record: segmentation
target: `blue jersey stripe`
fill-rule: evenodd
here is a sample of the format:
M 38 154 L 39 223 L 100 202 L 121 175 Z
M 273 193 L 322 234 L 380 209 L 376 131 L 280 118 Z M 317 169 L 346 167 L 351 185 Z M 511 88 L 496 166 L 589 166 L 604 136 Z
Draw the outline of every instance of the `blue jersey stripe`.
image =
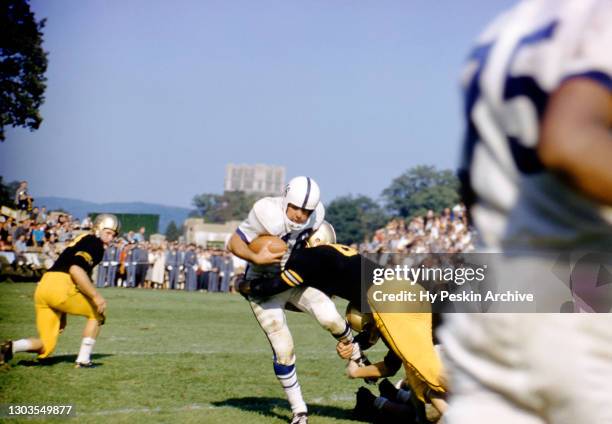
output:
M 245 234 L 238 228 L 236 230 L 236 234 L 238 234 L 238 235 L 245 243 L 249 244 L 250 242 Z
M 606 88 L 607 90 L 612 92 L 612 77 L 604 72 L 595 70 L 592 70 L 570 75 L 564 78 L 563 82 L 576 78 L 583 78 L 590 79 L 598 83 Z

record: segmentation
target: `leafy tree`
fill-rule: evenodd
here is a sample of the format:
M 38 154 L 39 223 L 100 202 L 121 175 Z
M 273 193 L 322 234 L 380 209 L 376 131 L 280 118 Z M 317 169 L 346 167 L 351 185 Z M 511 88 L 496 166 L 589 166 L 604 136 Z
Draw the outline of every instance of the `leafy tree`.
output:
M 176 223 L 172 220 L 168 225 L 166 229 L 165 235 L 167 240 L 170 241 L 177 241 L 182 234 L 181 230 L 177 227 Z
M 46 87 L 44 74 L 47 68 L 47 54 L 42 47 L 42 30 L 45 25 L 45 18 L 37 22 L 31 10 L 27 0 L 2 0 L 0 4 L 0 142 L 5 140 L 4 128 L 8 125 L 15 127 L 26 127 L 32 130 L 38 129 L 43 120 L 38 111 L 44 100 L 44 92 Z
M 392 215 L 408 218 L 424 214 L 430 209 L 438 211 L 446 207 L 451 207 L 459 201 L 459 181 L 451 170 L 438 171 L 432 166 L 425 166 L 421 165 L 410 169 L 392 181 L 391 185 L 384 190 L 382 194 L 386 208 Z
M 205 193 L 205 194 L 196 195 L 193 200 L 193 204 L 196 208 L 197 215 L 204 218 L 206 222 L 220 223 L 232 220 L 240 220 L 244 219 L 259 196 L 254 194 L 249 194 L 239 191 L 228 191 L 221 195 Z
M 326 208 L 326 220 L 330 222 L 334 227 L 339 242 L 349 244 L 362 242 L 365 237 L 370 235 L 377 229 L 385 225 L 388 219 L 381 207 L 369 197 L 362 195 L 354 197 L 350 195 L 334 199 Z
M 15 193 L 19 186 L 19 181 L 13 181 L 9 183 L 5 184 L 1 175 L 0 177 L 0 205 L 7 206 L 13 208 L 15 207 L 14 203 L 14 199 Z
M 210 216 L 217 209 L 220 202 L 221 195 L 216 194 L 205 193 L 194 196 L 192 203 L 195 206 L 196 210 L 189 214 L 195 216 L 203 217 Z

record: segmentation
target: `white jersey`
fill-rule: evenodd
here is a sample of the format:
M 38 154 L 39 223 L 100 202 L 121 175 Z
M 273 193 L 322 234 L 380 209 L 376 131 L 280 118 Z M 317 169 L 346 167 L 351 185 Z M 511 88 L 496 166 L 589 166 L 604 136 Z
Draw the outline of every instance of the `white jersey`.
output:
M 533 247 L 561 248 L 570 246 L 588 248 L 612 246 L 612 209 L 593 202 L 572 189 L 542 166 L 535 152 L 539 137 L 539 124 L 550 94 L 566 79 L 578 76 L 590 78 L 612 91 L 612 0 L 526 0 L 500 17 L 482 34 L 469 58 L 464 74 L 465 111 L 468 123 L 460 176 L 466 188 L 473 218 L 486 244 L 491 247 L 526 249 Z
M 249 243 L 259 236 L 264 234 L 280 237 L 287 243 L 288 249 L 280 262 L 283 267 L 296 244 L 297 241 L 304 237 L 312 231 L 318 229 L 323 222 L 325 214 L 324 206 L 319 202 L 316 208 L 301 229 L 292 231 L 287 225 L 286 211 L 283 208 L 283 197 L 266 197 L 257 201 L 249 213 L 248 218 L 241 223 L 236 231 L 243 241 Z

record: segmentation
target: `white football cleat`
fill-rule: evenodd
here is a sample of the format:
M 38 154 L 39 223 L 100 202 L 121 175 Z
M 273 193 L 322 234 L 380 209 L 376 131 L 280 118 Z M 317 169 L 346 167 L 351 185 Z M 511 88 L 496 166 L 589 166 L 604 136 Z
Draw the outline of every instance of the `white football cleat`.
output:
M 308 414 L 305 412 L 301 413 L 294 414 L 290 424 L 308 424 Z

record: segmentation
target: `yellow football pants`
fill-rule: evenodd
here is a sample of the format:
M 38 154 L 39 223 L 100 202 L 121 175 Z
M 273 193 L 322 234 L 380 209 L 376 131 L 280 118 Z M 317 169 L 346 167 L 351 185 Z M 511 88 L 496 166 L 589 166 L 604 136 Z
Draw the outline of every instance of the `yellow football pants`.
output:
M 60 272 L 48 272 L 43 275 L 34 294 L 37 330 L 44 347 L 43 353 L 39 354 L 39 358 L 45 358 L 52 354 L 56 347 L 60 326 L 60 321 L 62 313 L 73 315 L 84 316 L 91 320 L 101 321 L 103 317 L 98 313 L 94 304 L 77 289 L 69 274 Z
M 380 302 L 374 301 L 370 292 L 369 302 L 377 328 L 385 340 L 397 356 L 402 360 L 406 373 L 406 381 L 420 400 L 425 401 L 426 394 L 430 389 L 440 393 L 446 393 L 446 381 L 441 360 L 433 344 L 432 325 L 432 314 L 428 312 L 398 312 L 402 310 L 414 310 L 419 309 L 423 311 L 429 310 L 429 305 L 425 304 L 418 307 L 404 308 L 391 305 L 387 302 Z M 404 282 L 385 282 L 385 291 L 398 293 L 402 291 L 408 291 L 417 292 L 422 288 L 418 285 L 414 286 Z

